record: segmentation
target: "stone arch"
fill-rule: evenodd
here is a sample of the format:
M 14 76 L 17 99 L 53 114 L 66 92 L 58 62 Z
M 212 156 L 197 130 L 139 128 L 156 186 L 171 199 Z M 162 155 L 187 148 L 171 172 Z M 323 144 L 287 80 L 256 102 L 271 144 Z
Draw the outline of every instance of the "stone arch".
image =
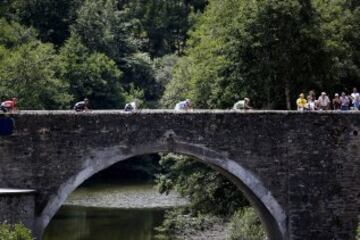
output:
M 136 156 L 162 152 L 172 152 L 186 155 L 194 157 L 199 161 L 219 171 L 239 187 L 251 204 L 257 211 L 266 230 L 270 240 L 286 240 L 287 236 L 286 217 L 285 212 L 271 193 L 252 172 L 244 168 L 237 162 L 228 158 L 226 154 L 222 154 L 200 145 L 174 141 L 169 144 L 169 142 L 162 144 L 156 143 L 144 146 L 145 145 L 133 146 L 130 150 L 126 147 L 122 146 L 117 146 L 93 150 L 89 155 L 85 156 L 83 168 L 75 175 L 71 177 L 58 188 L 58 191 L 50 196 L 46 205 L 42 211 L 35 219 L 35 235 L 40 238 L 50 221 L 70 194 L 86 180 L 95 174 L 107 168 L 116 163 Z

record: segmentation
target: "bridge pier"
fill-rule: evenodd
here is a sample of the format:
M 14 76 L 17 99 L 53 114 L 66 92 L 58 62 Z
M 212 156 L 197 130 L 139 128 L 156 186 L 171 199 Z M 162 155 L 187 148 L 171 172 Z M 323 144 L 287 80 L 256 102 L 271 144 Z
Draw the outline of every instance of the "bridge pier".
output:
M 35 210 L 35 190 L 9 189 L 0 189 L 0 223 L 16 224 L 21 223 L 26 227 L 33 230 L 34 226 Z

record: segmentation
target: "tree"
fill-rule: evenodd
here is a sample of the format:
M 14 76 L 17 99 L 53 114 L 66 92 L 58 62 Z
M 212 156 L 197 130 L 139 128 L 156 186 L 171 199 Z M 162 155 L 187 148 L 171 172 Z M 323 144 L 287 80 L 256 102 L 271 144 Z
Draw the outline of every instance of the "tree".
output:
M 213 93 L 219 91 L 224 93 L 223 89 L 217 89 L 214 85 L 219 82 L 222 78 L 226 78 L 223 70 L 228 64 L 224 54 L 227 47 L 231 47 L 226 44 L 226 26 L 231 26 L 238 13 L 238 9 L 236 7 L 236 3 L 230 7 L 231 1 L 225 3 L 221 2 L 213 1 L 209 5 L 205 13 L 201 16 L 192 33 L 188 42 L 188 48 L 184 57 L 184 60 L 180 60 L 174 71 L 174 84 L 170 82 L 164 96 L 171 92 L 178 92 L 174 86 L 190 88 L 187 92 L 187 97 L 192 99 L 195 106 L 199 108 L 217 107 L 221 107 L 218 102 L 219 99 L 212 98 Z M 222 96 L 221 100 L 225 99 Z
M 360 7 L 358 4 L 358 7 L 351 11 L 351 14 L 347 14 L 346 22 L 347 24 L 346 33 L 344 37 L 345 43 L 344 45 L 347 46 L 346 51 L 344 54 L 349 57 L 344 60 L 342 65 L 346 70 L 346 74 L 342 75 L 344 76 L 342 83 L 344 85 L 348 85 L 352 84 L 352 86 L 360 86 L 360 46 L 359 42 L 360 36 Z
M 0 239 L 5 240 L 12 240 L 16 239 L 21 240 L 32 240 L 32 235 L 30 230 L 25 227 L 21 224 L 10 225 L 6 224 L 1 224 L 0 227 Z
M 161 193 L 167 193 L 173 190 L 175 190 L 190 200 L 191 208 L 195 213 L 212 214 L 223 216 L 231 216 L 239 207 L 248 206 L 248 202 L 234 184 L 229 181 L 218 172 L 207 167 L 201 163 L 197 162 L 186 156 L 173 154 L 169 154 L 162 156 L 160 164 L 164 169 L 165 174 L 158 175 L 158 186 Z
M 164 89 L 160 82 L 156 80 L 152 61 L 150 57 L 147 53 L 137 53 L 129 56 L 124 59 L 126 62 L 126 67 L 124 67 L 125 77 L 124 79 L 125 89 L 129 91 L 133 87 L 138 89 L 142 89 L 144 93 L 144 97 L 147 103 L 151 107 L 155 107 L 159 98 L 160 98 Z
M 84 4 L 81 7 L 78 12 L 78 16 L 75 23 L 72 27 L 73 32 L 80 37 L 81 42 L 91 51 L 103 53 L 115 61 L 119 66 L 124 64 L 123 58 L 136 50 L 130 39 L 131 35 L 128 31 L 127 27 L 124 23 L 124 16 L 118 9 L 116 0 L 85 0 Z
M 137 0 L 131 1 L 121 1 L 121 7 L 125 10 L 128 21 L 134 24 L 133 32 L 134 32 L 136 38 L 142 40 L 141 50 L 144 51 L 149 52 L 151 57 L 159 57 L 176 52 L 183 52 L 185 45 L 185 41 L 187 38 L 187 33 L 193 24 L 193 20 L 192 15 L 197 12 L 203 10 L 207 3 L 207 0 L 184 1 L 174 0 L 151 0 L 147 1 Z
M 191 34 L 186 52 L 186 56 L 193 65 L 182 65 L 185 61 L 181 61 L 174 71 L 191 72 L 191 77 L 185 81 L 190 81 L 191 91 L 191 97 L 196 106 L 213 108 L 217 107 L 224 108 L 232 106 L 235 101 L 246 96 L 250 97 L 254 105 L 259 108 L 272 108 L 289 109 L 295 100 L 299 92 L 315 88 L 317 90 L 326 87 L 332 89 L 339 81 L 336 74 L 327 70 L 331 69 L 335 71 L 333 57 L 326 47 L 319 16 L 311 1 L 286 0 L 281 2 L 264 0 L 258 1 L 243 1 L 227 0 L 222 2 L 212 1 Z M 184 70 L 187 66 L 191 69 Z
M 256 240 L 262 240 L 266 239 L 266 233 L 264 229 L 261 224 L 260 220 L 257 215 L 255 210 L 252 208 L 244 208 L 237 211 L 232 217 L 228 226 L 229 236 L 228 240 L 249 240 L 247 239 Z
M 0 21 L 0 95 L 2 99 L 5 98 L 17 97 L 20 108 L 37 109 L 49 109 L 64 108 L 72 99 L 68 92 L 68 85 L 58 77 L 59 67 L 59 62 L 55 51 L 52 44 L 44 44 L 37 40 L 37 32 L 32 28 L 27 28 L 16 22 L 9 22 L 2 18 Z
M 290 109 L 294 103 L 299 92 L 312 89 L 324 89 L 324 87 L 332 87 L 337 79 L 330 75 L 328 71 L 332 66 L 331 55 L 326 52 L 323 36 L 320 30 L 320 25 L 317 14 L 309 1 L 299 1 L 287 0 L 289 1 L 276 2 L 266 1 L 261 7 L 253 22 L 246 24 L 244 29 L 249 41 L 242 41 L 241 35 L 234 39 L 233 43 L 235 47 L 229 54 L 231 62 L 235 62 L 239 57 L 242 64 L 234 68 L 235 73 L 237 71 L 243 75 L 244 85 L 254 99 L 253 103 L 263 107 L 271 105 L 276 108 L 283 108 Z
M 60 59 L 62 63 L 61 68 L 61 77 L 69 83 L 70 87 L 70 92 L 74 97 L 75 100 L 83 99 L 85 97 L 89 97 L 92 108 L 118 108 L 123 106 L 124 102 L 124 92 L 122 86 L 122 72 L 117 67 L 115 62 L 102 53 L 92 52 L 85 47 L 80 41 L 80 37 L 74 34 L 65 44 L 60 53 Z
M 169 108 L 174 108 L 178 102 L 188 98 L 191 98 L 190 93 L 191 88 L 189 80 L 192 76 L 191 69 L 192 63 L 190 59 L 186 57 L 181 57 L 177 62 L 177 63 L 174 67 L 173 73 L 171 78 L 167 84 L 166 82 L 166 87 L 163 95 L 160 102 L 162 107 Z
M 39 42 L 29 42 L 11 49 L 7 49 L 3 47 L 0 48 L 0 95 L 3 98 L 17 97 L 20 108 L 25 109 L 56 109 L 66 107 L 72 98 L 68 93 L 68 85 L 63 81 L 57 77 L 59 63 L 52 44 L 43 44 Z
M 8 21 L 4 18 L 0 18 L 0 44 L 7 48 L 12 48 L 31 41 L 36 41 L 37 39 L 37 32 L 32 28 L 27 28 L 16 22 L 12 21 Z
M 155 81 L 154 72 L 152 66 L 152 62 L 148 54 L 139 52 L 136 47 L 132 39 L 132 35 L 124 17 L 124 13 L 119 10 L 116 0 L 104 0 L 100 1 L 90 0 L 86 0 L 84 4 L 79 11 L 77 20 L 73 27 L 74 34 L 78 35 L 82 43 L 92 52 L 98 52 L 104 54 L 116 62 L 117 67 L 124 73 L 124 77 L 123 86 L 126 91 L 131 91 L 132 88 L 143 90 L 145 99 L 151 106 L 155 105 L 164 88 Z
M 35 28 L 39 31 L 40 39 L 45 42 L 50 42 L 56 45 L 60 45 L 70 36 L 69 27 L 74 21 L 76 16 L 76 11 L 84 0 L 55 0 L 57 1 L 49 0 L 14 0 L 10 1 L 6 0 L 0 3 L 0 16 L 6 17 L 9 20 L 15 20 L 29 27 L 31 26 Z
M 153 68 L 155 72 L 155 76 L 156 82 L 157 82 L 162 86 L 164 87 L 173 80 L 173 69 L 179 58 L 177 55 L 173 54 L 171 55 L 166 55 L 160 58 L 157 58 L 153 60 Z

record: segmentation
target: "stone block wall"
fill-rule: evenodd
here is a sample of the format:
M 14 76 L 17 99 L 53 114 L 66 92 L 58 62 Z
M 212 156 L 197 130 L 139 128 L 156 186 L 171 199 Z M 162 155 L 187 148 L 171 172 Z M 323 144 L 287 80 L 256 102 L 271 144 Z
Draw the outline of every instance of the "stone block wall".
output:
M 35 211 L 35 193 L 32 191 L 13 191 L 9 192 L 8 190 L 4 191 L 5 190 L 0 190 L 0 223 L 15 224 L 21 223 L 25 225 L 28 229 L 33 229 L 34 225 Z

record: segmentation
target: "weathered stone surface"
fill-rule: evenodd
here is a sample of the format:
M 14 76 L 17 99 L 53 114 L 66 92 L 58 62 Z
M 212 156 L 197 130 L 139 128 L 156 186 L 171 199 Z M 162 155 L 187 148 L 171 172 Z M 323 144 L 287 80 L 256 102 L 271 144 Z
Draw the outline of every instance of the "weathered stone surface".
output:
M 31 190 L 6 189 L 0 189 L 0 223 L 4 223 L 13 224 L 20 223 L 24 224 L 27 228 L 33 229 L 34 225 L 34 220 L 35 214 L 34 216 L 35 204 L 35 192 Z
M 37 190 L 35 205 L 35 230 L 40 234 L 69 194 L 87 178 L 117 162 L 133 156 L 157 152 L 176 152 L 193 156 L 217 169 L 234 181 L 252 202 L 262 217 L 271 238 L 277 240 L 349 240 L 354 239 L 360 206 L 360 113 L 263 111 L 255 112 L 211 111 L 197 111 L 189 113 L 166 111 L 144 111 L 136 113 L 124 113 L 120 111 L 97 111 L 78 114 L 64 111 L 48 112 L 23 112 L 12 116 L 17 126 L 12 136 L 0 136 L 0 188 L 28 188 Z

